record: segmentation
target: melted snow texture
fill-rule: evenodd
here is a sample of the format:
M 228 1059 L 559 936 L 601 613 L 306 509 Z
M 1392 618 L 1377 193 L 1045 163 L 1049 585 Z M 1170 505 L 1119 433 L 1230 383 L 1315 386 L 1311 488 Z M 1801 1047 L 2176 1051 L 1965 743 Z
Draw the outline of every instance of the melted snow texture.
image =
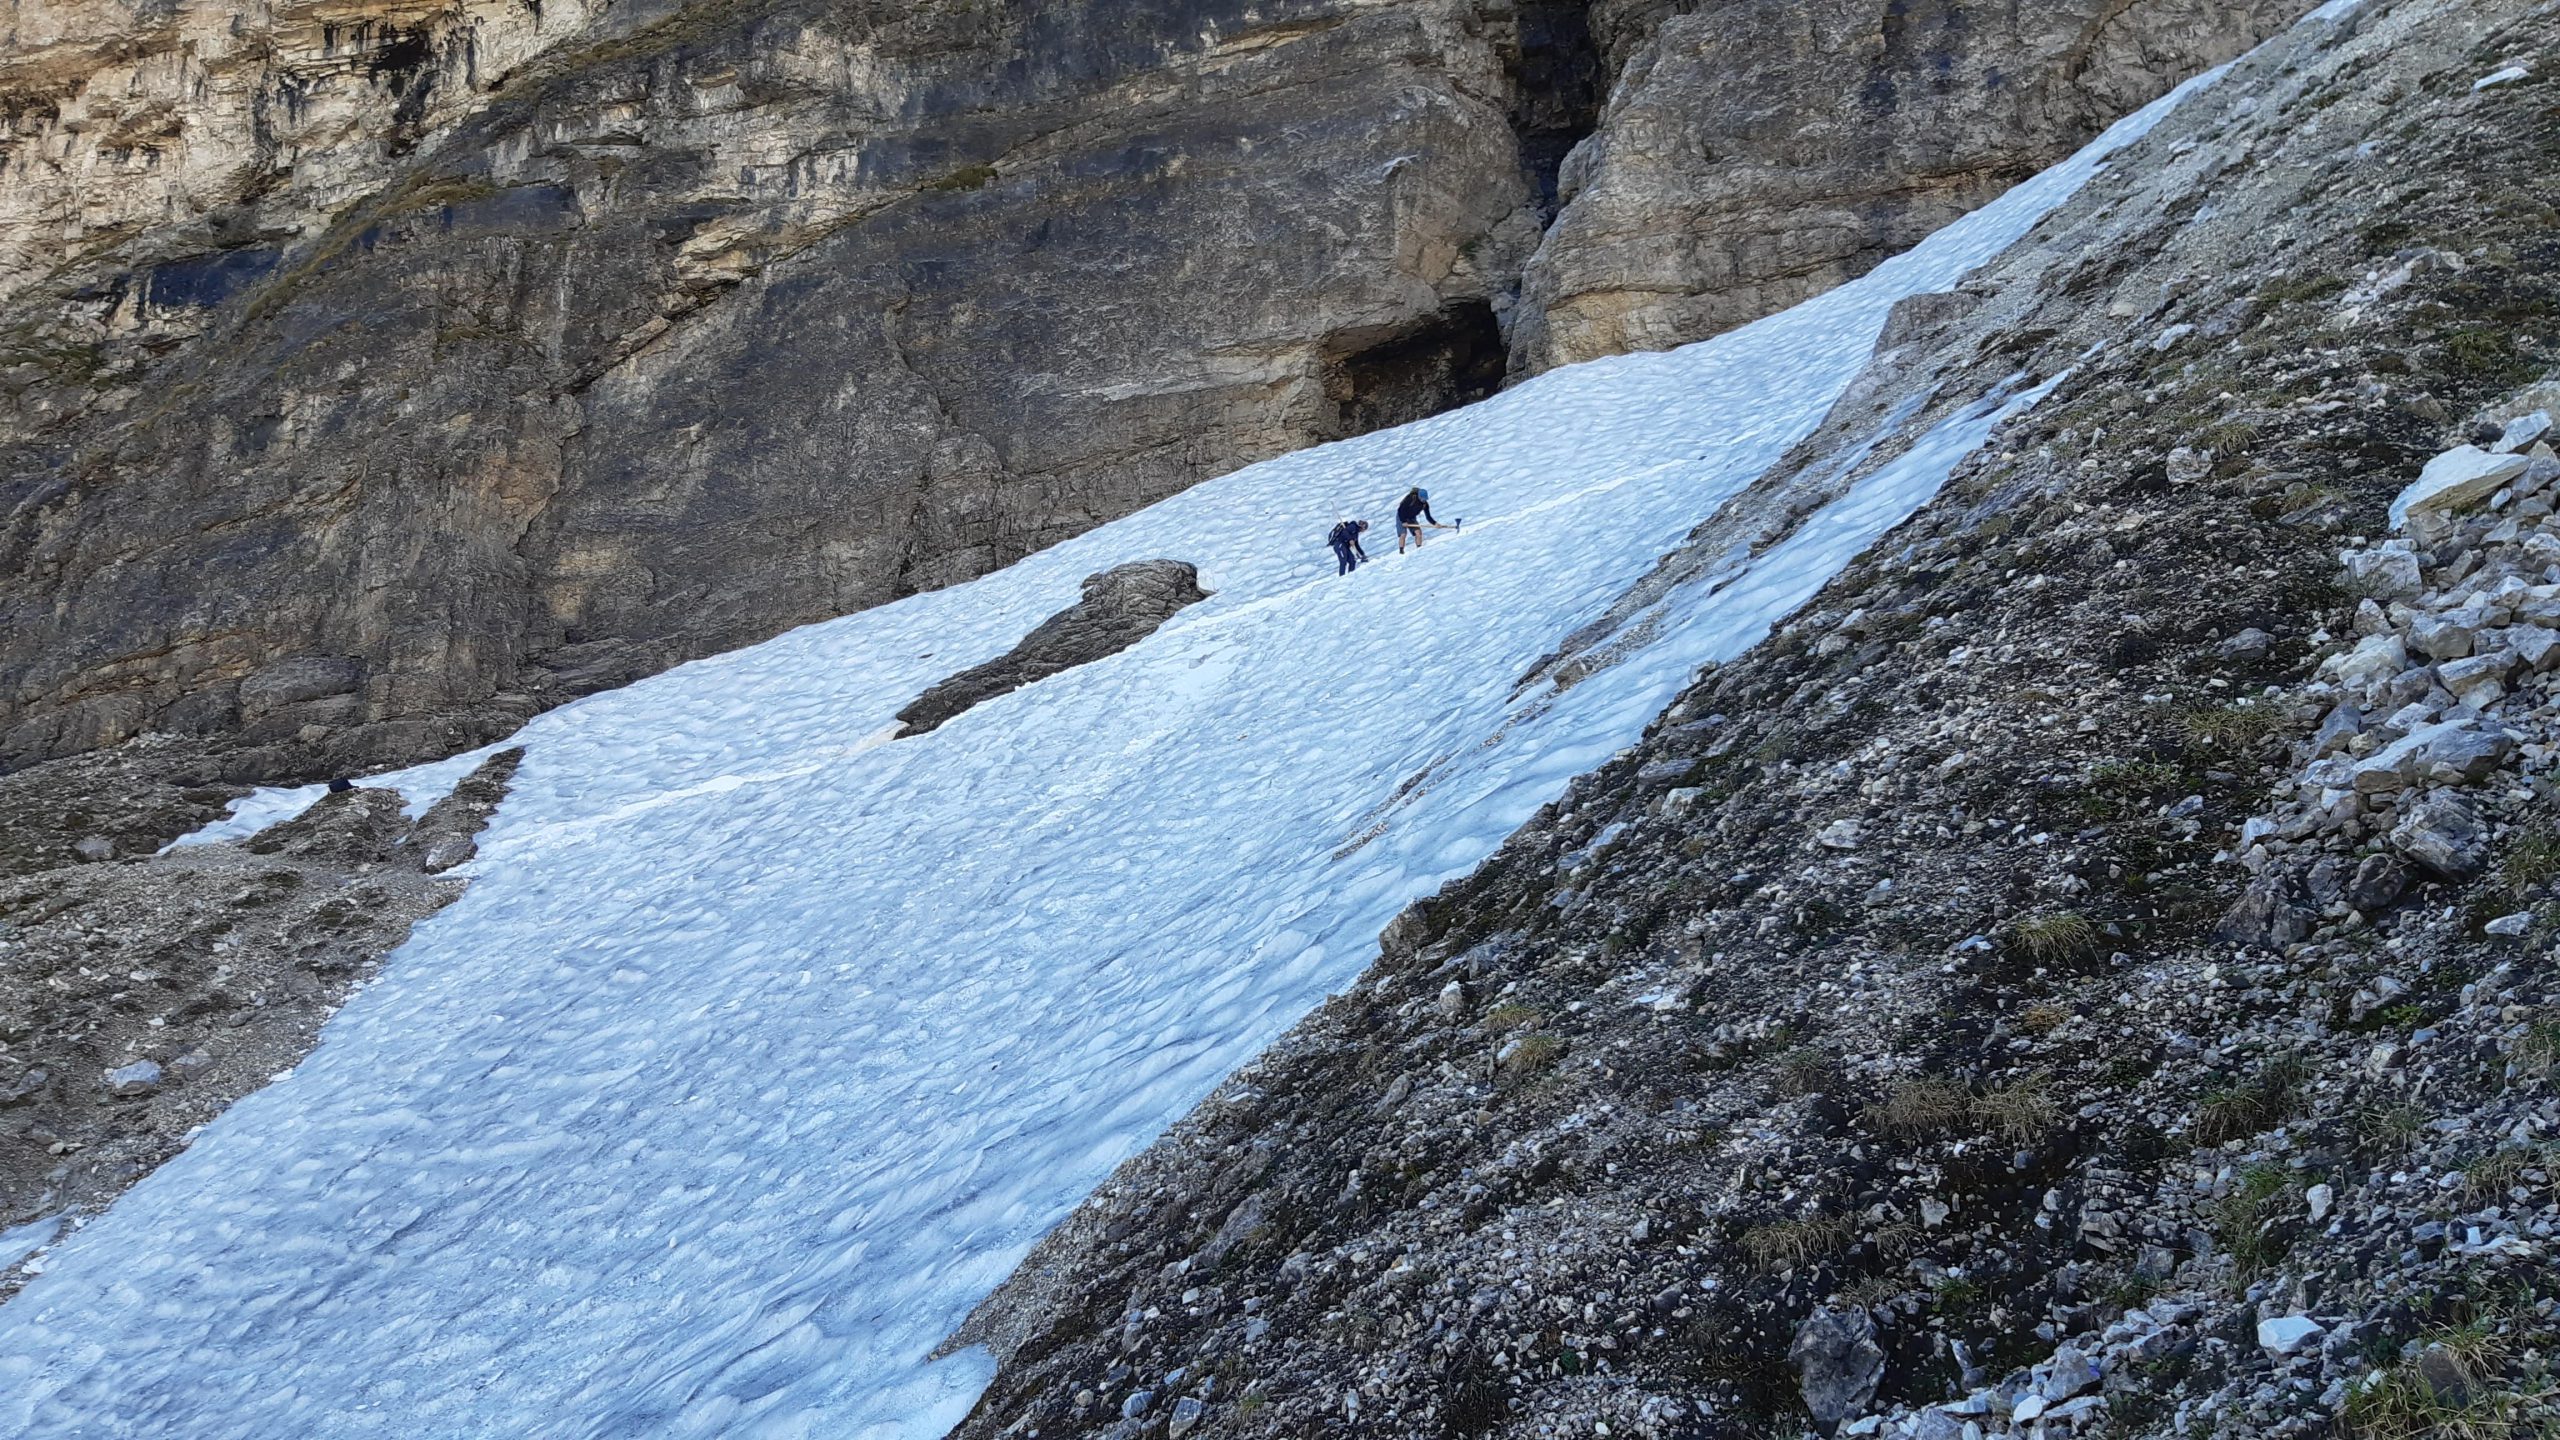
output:
M 2003 410 L 1990 400 L 1830 507 L 1742 578 L 1673 599 L 1676 633 L 1559 697 L 1511 699 L 1512 682 L 1812 428 L 1863 361 L 1896 299 L 1947 285 L 2018 238 L 2169 102 L 1855 285 L 1703 345 L 1561 369 L 1465 412 L 1247 468 L 975 582 L 799 631 L 544 715 L 516 737 L 530 749 L 459 902 L 425 922 L 298 1070 L 243 1101 L 58 1252 L 0 1319 L 0 1429 L 35 1436 L 937 1436 L 964 1413 L 991 1373 L 983 1352 L 928 1364 L 927 1353 L 1095 1183 L 1374 957 L 1376 933 L 1404 904 L 1472 868 L 1568 781 L 1631 741 L 1701 661 L 1738 654 L 1931 493 Z M 1213 594 L 1135 648 L 981 706 L 926 737 L 881 744 L 890 716 L 930 682 L 1001 653 L 1109 565 L 1163 556 L 1195 561 Z M 1337 581 L 1324 530 L 1422 483 L 1466 529 Z M 397 777 L 415 801 L 468 765 Z

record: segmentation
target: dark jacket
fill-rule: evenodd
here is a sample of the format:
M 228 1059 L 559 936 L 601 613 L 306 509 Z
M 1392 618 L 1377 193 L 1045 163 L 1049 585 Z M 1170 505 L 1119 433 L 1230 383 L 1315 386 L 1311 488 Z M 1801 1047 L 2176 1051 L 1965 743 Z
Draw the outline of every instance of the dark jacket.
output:
M 1409 491 L 1397 507 L 1397 522 L 1401 527 L 1415 524 L 1417 516 L 1436 525 L 1436 517 L 1432 514 L 1427 501 L 1423 499 L 1418 491 Z
M 1357 521 L 1346 521 L 1339 524 L 1329 532 L 1328 541 L 1336 549 L 1360 550 L 1364 548 L 1361 544 L 1362 531 Z

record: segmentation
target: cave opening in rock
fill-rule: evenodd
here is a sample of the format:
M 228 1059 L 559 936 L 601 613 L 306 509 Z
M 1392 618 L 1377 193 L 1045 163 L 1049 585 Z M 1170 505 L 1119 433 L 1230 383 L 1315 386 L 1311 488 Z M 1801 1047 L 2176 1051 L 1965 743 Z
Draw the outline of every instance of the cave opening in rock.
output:
M 1527 0 L 1516 11 L 1516 41 L 1507 58 L 1512 94 L 1510 121 L 1518 137 L 1523 168 L 1538 205 L 1542 222 L 1552 220 L 1559 205 L 1558 181 L 1562 163 L 1573 147 L 1594 130 L 1608 87 L 1601 51 L 1592 31 L 1589 0 Z
M 1326 396 L 1335 411 L 1327 438 L 1346 438 L 1422 419 L 1489 397 L 1499 389 L 1505 374 L 1507 348 L 1491 305 L 1481 300 L 1459 301 L 1414 324 L 1387 331 L 1368 329 L 1338 333 L 1327 340 L 1323 373 Z

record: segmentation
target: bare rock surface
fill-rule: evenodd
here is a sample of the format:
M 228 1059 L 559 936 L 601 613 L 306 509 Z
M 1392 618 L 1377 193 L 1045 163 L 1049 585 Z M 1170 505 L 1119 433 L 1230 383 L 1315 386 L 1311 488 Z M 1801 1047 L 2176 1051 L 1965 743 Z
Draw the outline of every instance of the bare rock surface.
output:
M 2235 57 L 2311 8 L 2297 0 L 2220 4 L 2191 0 L 2075 0 L 2005 7 L 1897 0 L 1726 0 L 1705 5 L 1623 0 L 1596 7 L 1620 57 L 1617 84 L 1595 132 L 1562 167 L 1561 212 L 1528 268 L 1511 334 L 1514 373 L 1698 340 L 1784 308 L 1856 276 L 2077 148 L 2109 123 L 2196 72 Z
M 931 687 L 897 715 L 907 734 L 927 733 L 969 709 L 1044 678 L 1127 649 L 1153 633 L 1181 609 L 1206 598 L 1194 566 L 1177 560 L 1134 562 L 1086 578 L 1080 601 L 1046 620 L 1005 655 L 955 675 Z
M 303 815 L 237 843 L 206 844 L 108 861 L 23 869 L 0 878 L 0 1228 L 94 1212 L 188 1142 L 194 1129 L 304 1056 L 329 1016 L 416 923 L 460 895 L 464 883 L 440 874 L 460 862 L 501 797 L 521 751 L 494 756 L 413 824 L 397 792 L 357 787 L 328 796 Z M 0 802 L 34 787 L 53 766 L 0 780 Z M 0 1272 L 0 1296 L 27 1274 L 14 1256 Z
M 203 743 L 150 736 L 115 748 L 66 758 L 0 775 L 0 877 L 23 874 L 81 862 L 148 856 L 183 834 L 220 818 L 247 787 L 225 781 L 220 759 Z

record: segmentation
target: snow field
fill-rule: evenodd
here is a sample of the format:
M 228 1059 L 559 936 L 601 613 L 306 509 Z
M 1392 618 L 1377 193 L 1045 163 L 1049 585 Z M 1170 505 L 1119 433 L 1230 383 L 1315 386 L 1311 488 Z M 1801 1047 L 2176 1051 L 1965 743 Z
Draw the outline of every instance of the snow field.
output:
M 1123 1160 L 1372 958 L 1377 931 L 1407 902 L 1468 871 L 1571 779 L 1629 743 L 1701 662 L 1737 655 L 1936 489 L 1953 463 L 2041 390 L 1988 398 L 1819 514 L 1742 575 L 1674 594 L 1666 638 L 1559 696 L 1510 694 L 1521 673 L 1812 429 L 1865 360 L 1893 302 L 1952 282 L 2008 245 L 2174 103 L 2175 96 L 1856 284 L 1713 342 L 1559 370 L 1465 412 L 1246 468 L 973 583 L 814 626 L 543 715 L 516 737 L 530 753 L 456 904 L 424 924 L 293 1074 L 242 1102 L 96 1222 L 64 1241 L 0 1321 L 0 1429 L 31 1436 L 937 1436 L 964 1414 L 991 1373 L 984 1354 L 923 1358 L 1041 1235 Z M 1002 652 L 1109 565 L 1161 556 L 1196 562 L 1212 595 L 1133 649 L 980 706 L 926 737 L 888 742 L 890 715 L 933 681 Z M 1347 513 L 1387 530 L 1393 499 L 1418 482 L 1467 527 L 1337 580 L 1323 533 Z M 419 807 L 469 768 L 464 757 L 390 778 Z M 292 813 L 283 795 L 259 798 L 233 828 Z

